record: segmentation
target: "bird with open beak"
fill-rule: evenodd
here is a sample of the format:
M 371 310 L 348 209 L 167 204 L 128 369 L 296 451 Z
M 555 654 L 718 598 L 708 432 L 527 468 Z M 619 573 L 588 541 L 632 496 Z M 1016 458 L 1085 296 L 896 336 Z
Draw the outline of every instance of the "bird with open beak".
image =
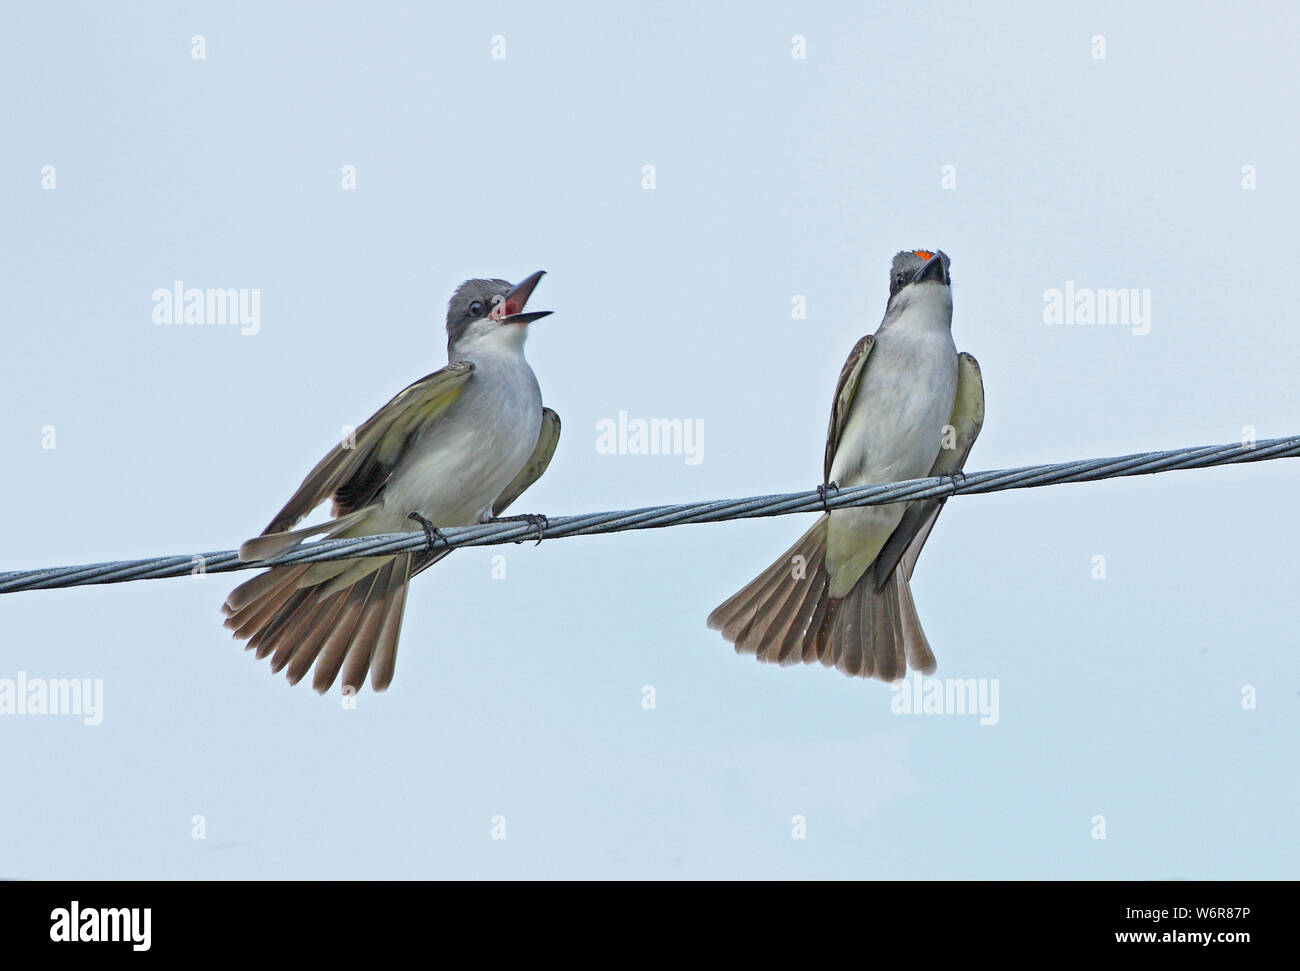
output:
M 548 466 L 561 434 L 558 414 L 543 406 L 538 382 L 522 352 L 529 325 L 551 313 L 524 309 L 543 272 L 539 270 L 516 285 L 500 279 L 469 279 L 451 297 L 446 318 L 449 364 L 405 388 L 320 461 L 260 536 L 241 545 L 240 558 L 249 562 L 285 554 L 311 535 L 342 538 L 424 529 L 429 542 L 425 551 L 272 568 L 235 588 L 224 603 L 225 626 L 296 684 L 315 664 L 314 687 L 323 693 L 342 675 L 344 691 L 360 689 L 369 671 L 372 688 L 383 691 L 392 681 L 408 583 L 412 577 L 451 551 L 432 544 L 439 527 L 466 526 L 495 520 Z M 333 499 L 331 520 L 297 530 L 296 524 L 326 499 Z

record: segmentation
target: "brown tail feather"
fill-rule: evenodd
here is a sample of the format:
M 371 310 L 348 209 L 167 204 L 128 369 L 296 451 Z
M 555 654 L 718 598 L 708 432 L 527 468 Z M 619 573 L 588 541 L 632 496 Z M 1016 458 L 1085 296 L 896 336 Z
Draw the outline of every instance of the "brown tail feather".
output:
M 828 645 L 831 663 L 843 673 L 849 676 L 870 676 L 871 671 L 869 667 L 871 656 L 870 652 L 864 649 L 867 636 L 864 623 L 870 619 L 863 614 L 866 603 L 863 597 L 854 593 L 858 591 L 856 586 L 841 600 Z
M 343 686 L 359 689 L 371 667 L 374 689 L 383 690 L 392 680 L 407 584 L 411 574 L 411 555 L 391 557 L 376 570 L 360 576 L 354 583 L 339 590 L 334 577 L 304 586 L 312 577 L 308 567 L 273 568 L 234 589 L 223 606 L 227 625 L 238 639 L 246 639 L 259 658 L 271 657 L 272 671 L 285 670 L 290 683 L 298 683 L 315 664 L 314 688 L 325 692 L 343 671 Z
M 358 691 L 364 684 L 381 622 L 388 606 L 388 591 L 395 565 L 390 563 L 375 574 L 374 587 L 359 619 L 346 655 L 342 671 L 342 685 L 344 690 Z
M 305 607 L 310 607 L 311 593 L 310 589 L 300 589 L 287 601 L 266 626 L 252 636 L 249 641 L 249 647 L 255 648 L 257 657 L 262 659 L 268 656 L 276 647 L 280 635 L 289 622 Z M 242 630 L 235 635 L 240 636 Z
M 228 618 L 244 612 L 256 602 L 264 602 L 273 590 L 286 586 L 297 587 L 297 581 L 307 571 L 304 566 L 266 571 L 237 586 L 227 597 L 222 609 Z
M 898 594 L 900 621 L 907 665 L 924 674 L 931 674 L 936 670 L 937 662 L 921 625 L 911 593 L 908 580 L 895 570 Z
M 393 591 L 384 612 L 371 654 L 371 684 L 374 691 L 382 691 L 387 689 L 394 675 L 398 643 L 404 611 L 404 607 L 412 568 L 412 557 L 408 555 L 395 562 L 390 587 Z
M 784 594 L 779 602 L 783 603 L 797 586 L 802 587 L 796 574 L 808 575 L 806 569 L 797 571 L 794 557 L 801 555 L 806 563 L 811 556 L 824 557 L 827 516 L 823 516 L 788 550 L 749 584 L 715 609 L 709 616 L 706 623 L 710 629 L 719 630 L 727 640 L 740 643 L 740 638 L 753 619 L 759 607 L 770 603 L 779 587 Z
M 315 667 L 313 686 L 317 692 L 324 693 L 335 681 L 346 657 L 354 636 L 379 579 L 379 573 L 388 570 L 387 565 L 354 583 L 343 595 L 344 604 L 321 648 Z
M 308 648 L 309 632 L 319 632 L 322 638 L 329 629 L 329 621 L 338 605 L 339 600 L 320 596 L 319 589 L 308 587 L 300 590 L 300 596 L 287 605 L 276 629 L 259 648 L 259 655 L 271 654 L 271 671 L 278 674 L 292 659 L 296 652 Z
M 406 608 L 406 595 L 411 583 L 411 556 L 405 556 L 393 566 L 393 585 L 394 590 L 380 625 L 380 631 L 374 639 L 374 648 L 370 653 L 370 687 L 379 692 L 386 690 L 393 680 L 393 673 L 398 661 L 398 637 L 402 630 L 402 616 Z
M 872 675 L 887 682 L 896 680 L 906 674 L 905 652 L 902 629 L 899 616 L 897 583 L 899 579 L 898 571 L 894 569 L 878 597 L 870 598 L 864 595 L 864 610 L 869 616 L 871 635 Z
M 786 559 L 779 559 L 747 586 L 713 612 L 708 619 L 708 626 L 721 631 L 727 640 L 737 642 L 751 622 L 758 607 L 769 599 L 781 579 L 790 570 Z
M 282 665 L 289 683 L 295 685 L 303 679 L 319 655 L 320 651 L 347 599 L 346 591 L 326 597 L 318 597 L 318 602 L 310 613 L 294 623 L 293 629 L 286 629 L 281 648 L 277 648 L 278 663 L 273 657 L 273 671 L 276 663 Z
M 708 616 L 708 625 L 734 644 L 737 652 L 754 654 L 757 660 L 783 664 L 820 662 L 850 675 L 893 681 L 905 676 L 908 666 L 928 674 L 935 669 L 935 660 L 918 619 L 905 574 L 896 568 L 882 585 L 871 567 L 843 598 L 831 599 L 825 556 L 828 517 L 823 516 L 790 550 Z
M 809 632 L 804 641 L 802 655 L 803 663 L 819 662 L 826 666 L 832 665 L 828 649 L 828 642 L 840 602 L 823 595 L 819 600 L 809 624 Z
M 807 626 L 818 601 L 825 596 L 829 578 L 825 568 L 825 531 L 818 522 L 801 540 L 787 558 L 789 569 L 776 596 L 782 598 L 780 608 L 772 611 L 772 620 L 763 625 L 756 621 L 750 629 L 746 649 L 751 645 L 758 660 L 787 664 L 798 662 L 802 657 L 802 644 L 808 633 Z
M 235 638 L 247 638 L 264 627 L 297 592 L 297 582 L 305 572 L 305 567 L 269 571 L 254 579 L 261 580 L 265 577 L 275 582 L 262 584 L 253 599 L 246 600 L 243 607 L 232 609 L 230 598 L 223 606 L 223 610 L 229 611 L 224 626 L 233 630 Z M 236 589 L 241 590 L 249 583 Z
M 792 602 L 788 620 L 783 629 L 777 628 L 772 633 L 773 642 L 768 648 L 765 659 L 784 665 L 800 663 L 804 658 L 804 644 L 814 639 L 818 630 L 812 625 L 819 606 L 826 598 L 828 578 L 825 567 L 824 547 L 817 551 L 815 558 L 810 560 L 802 595 Z

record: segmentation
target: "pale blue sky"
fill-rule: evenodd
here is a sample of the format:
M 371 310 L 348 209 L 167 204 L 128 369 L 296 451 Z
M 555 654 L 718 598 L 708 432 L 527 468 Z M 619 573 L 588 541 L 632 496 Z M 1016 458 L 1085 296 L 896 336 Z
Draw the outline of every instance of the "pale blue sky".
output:
M 809 488 L 819 480 L 827 406 L 843 356 L 880 321 L 891 255 L 902 247 L 942 247 L 953 259 L 956 341 L 982 363 L 989 416 L 968 468 L 984 469 L 1160 448 L 1300 433 L 1293 262 L 1300 164 L 1295 65 L 1300 13 L 1293 4 L 1089 4 L 1074 13 L 1033 4 L 678 4 L 9 4 L 0 34 L 5 119 L 0 148 L 0 283 L 5 291 L 0 413 L 8 517 L 0 570 L 228 548 L 259 531 L 346 424 L 360 422 L 401 386 L 445 363 L 442 309 L 461 279 L 549 271 L 533 302 L 557 313 L 536 326 L 527 353 L 565 431 L 550 471 L 516 507 L 553 514 Z M 1276 463 L 952 500 L 928 545 L 912 586 L 943 677 L 999 679 L 1000 720 L 891 714 L 889 687 L 818 668 L 775 669 L 735 655 L 703 618 L 806 528 L 804 516 L 458 552 L 412 586 L 394 687 L 351 710 L 268 672 L 219 625 L 229 575 L 0 596 L 0 676 L 103 678 L 104 720 L 0 716 L 0 877 L 1296 877 L 1297 873 L 1296 463 Z M 155 326 L 150 295 L 178 280 L 197 287 L 261 288 L 261 329 Z M 1151 330 L 1044 325 L 1044 290 L 1076 286 L 1151 290 Z M 596 424 L 619 414 L 703 421 L 704 459 L 597 454 Z M 357 190 L 340 190 L 341 166 L 356 165 Z M 791 319 L 793 296 L 807 296 L 808 319 Z M 41 166 L 55 165 L 57 188 L 41 190 Z M 206 817 L 207 840 L 190 839 L 193 815 Z M 791 58 L 792 35 L 807 37 L 807 59 Z

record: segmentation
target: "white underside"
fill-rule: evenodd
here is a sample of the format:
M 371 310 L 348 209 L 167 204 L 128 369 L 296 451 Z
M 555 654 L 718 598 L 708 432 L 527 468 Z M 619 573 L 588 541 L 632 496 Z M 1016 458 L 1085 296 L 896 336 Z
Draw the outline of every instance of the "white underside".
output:
M 904 480 L 928 475 L 940 451 L 944 427 L 950 423 L 958 379 L 957 353 L 951 334 L 951 301 L 949 288 L 930 283 L 916 288 L 916 295 L 901 314 L 878 331 L 832 464 L 831 480 L 843 487 Z M 828 532 L 827 566 L 831 577 L 831 596 L 844 596 L 874 559 L 904 514 L 907 503 L 833 511 Z
M 461 394 L 410 448 L 393 471 L 382 497 L 382 510 L 366 521 L 367 532 L 403 531 L 417 528 L 408 517 L 416 511 L 439 527 L 472 525 L 490 517 L 493 503 L 527 463 L 537 444 L 541 428 L 542 404 L 538 384 L 519 347 L 490 346 L 473 349 L 460 356 L 477 365 Z

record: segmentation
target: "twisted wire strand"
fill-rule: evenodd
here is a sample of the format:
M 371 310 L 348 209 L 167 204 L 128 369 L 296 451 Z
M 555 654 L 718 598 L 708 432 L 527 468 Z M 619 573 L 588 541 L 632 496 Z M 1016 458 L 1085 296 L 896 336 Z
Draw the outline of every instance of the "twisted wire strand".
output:
M 544 524 L 508 520 L 442 530 L 436 547 L 480 546 L 684 525 L 815 512 L 830 509 L 1038 487 L 1294 457 L 1300 457 L 1299 435 L 1244 444 L 1212 445 L 911 480 L 828 491 L 825 497 L 816 489 L 803 492 L 668 505 L 549 518 Z M 0 573 L 0 593 L 174 577 L 195 573 L 216 573 L 396 553 L 425 551 L 427 542 L 422 531 L 310 542 L 284 555 L 264 561 L 242 562 L 233 550 Z

